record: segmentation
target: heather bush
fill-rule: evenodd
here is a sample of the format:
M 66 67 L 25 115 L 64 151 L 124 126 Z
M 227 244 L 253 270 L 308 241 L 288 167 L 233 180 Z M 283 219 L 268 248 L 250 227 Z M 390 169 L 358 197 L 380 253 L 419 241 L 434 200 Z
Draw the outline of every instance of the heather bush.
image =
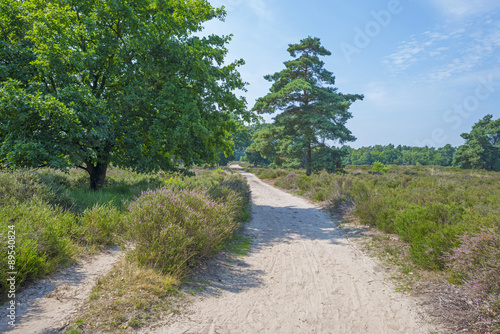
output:
M 451 271 L 455 281 L 464 285 L 479 307 L 491 315 L 496 320 L 496 326 L 500 326 L 500 238 L 497 233 L 487 229 L 475 234 L 465 233 L 460 238 L 460 245 L 445 255 L 447 261 L 447 265 Z
M 34 171 L 25 170 L 13 172 L 6 171 L 0 172 L 0 206 L 24 202 L 36 199 L 44 201 L 55 205 L 59 205 L 63 207 L 67 207 L 71 206 L 71 199 L 68 191 L 54 182 Z
M 216 200 L 225 204 L 231 208 L 235 220 L 239 222 L 244 220 L 248 210 L 251 197 L 250 187 L 246 181 L 242 176 L 235 174 L 230 175 L 226 175 L 222 181 L 209 188 L 207 192 L 210 196 Z
M 104 188 L 97 192 L 88 190 L 88 176 L 84 171 L 74 170 L 64 173 L 48 169 L 15 171 L 0 171 L 0 227 L 4 232 L 0 237 L 1 244 L 6 245 L 8 226 L 13 225 L 16 232 L 16 265 L 18 286 L 30 280 L 45 276 L 72 262 L 82 253 L 91 253 L 114 244 L 136 240 L 141 240 L 134 253 L 138 261 L 160 268 L 163 260 L 173 270 L 182 270 L 191 258 L 195 259 L 213 253 L 234 230 L 238 221 L 244 219 L 250 198 L 250 192 L 245 180 L 240 175 L 229 175 L 224 170 L 210 171 L 198 171 L 196 178 L 160 173 L 147 175 L 111 168 Z M 0 275 L 4 277 L 8 267 L 7 251 L 0 254 Z M 145 222 L 128 233 L 130 217 Z M 151 190 L 166 184 L 166 180 L 173 180 L 166 190 Z M 1 298 L 5 298 L 6 281 L 0 283 Z M 175 195 L 170 202 L 163 195 L 170 192 Z M 142 197 L 133 201 L 144 192 Z
M 240 206 L 240 195 L 230 188 L 237 183 L 232 180 L 226 180 L 226 184 L 222 183 L 218 188 L 209 188 L 179 189 L 166 187 L 152 191 L 145 192 L 129 206 L 128 222 L 131 236 L 136 245 L 133 255 L 139 263 L 148 265 L 166 272 L 182 273 L 186 270 L 189 260 L 197 260 L 210 254 L 219 249 L 225 240 L 230 237 L 238 225 L 236 212 Z
M 26 281 L 44 276 L 61 266 L 71 263 L 78 248 L 72 242 L 70 237 L 75 225 L 75 218 L 73 214 L 51 206 L 38 200 L 32 200 L 22 204 L 11 204 L 0 207 L 0 225 L 2 230 L 1 245 L 7 245 L 7 231 L 10 225 L 15 233 L 15 255 L 16 261 L 15 266 L 17 273 L 15 283 L 19 286 Z M 7 266 L 7 251 L 0 252 L 0 276 L 5 277 L 6 272 L 10 271 Z M 5 281 L 0 281 L 1 293 L 5 291 Z
M 118 236 L 124 229 L 124 225 L 122 220 L 122 216 L 117 208 L 109 204 L 107 205 L 96 205 L 90 209 L 86 209 L 79 218 L 78 228 L 72 232 L 74 237 L 81 243 L 85 245 L 89 245 L 110 246 L 117 243 Z
M 94 250 L 117 243 L 116 236 L 123 228 L 119 211 L 112 201 L 117 198 L 124 199 L 118 191 L 109 187 L 101 192 L 88 192 L 88 181 L 85 173 L 74 171 L 64 173 L 48 169 L 34 170 L 0 171 L 0 227 L 3 232 L 1 237 L 2 245 L 6 245 L 7 232 L 8 226 L 12 226 L 16 234 L 15 254 L 16 260 L 16 284 L 20 286 L 31 280 L 45 276 L 64 266 L 73 262 L 78 254 Z M 0 274 L 4 278 L 7 271 L 8 252 L 0 252 Z M 1 298 L 5 298 L 5 282 L 0 282 Z M 108 180 L 115 179 L 113 174 Z M 103 204 L 94 206 L 95 202 Z M 79 199 L 78 194 L 83 194 Z
M 271 179 L 286 175 L 289 173 L 288 170 L 278 169 L 256 169 L 256 174 L 259 178 L 264 179 Z
M 202 170 L 197 172 L 195 177 L 189 177 L 182 175 L 176 174 L 164 181 L 164 185 L 170 188 L 181 189 L 194 189 L 199 187 L 207 189 L 217 185 L 219 183 L 226 177 L 227 173 L 218 168 L 217 170 L 213 171 Z

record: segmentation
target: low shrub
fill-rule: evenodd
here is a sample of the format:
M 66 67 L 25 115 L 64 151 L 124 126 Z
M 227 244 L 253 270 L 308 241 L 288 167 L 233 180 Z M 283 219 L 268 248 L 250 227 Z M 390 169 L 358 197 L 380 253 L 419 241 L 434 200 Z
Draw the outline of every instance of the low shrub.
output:
M 7 245 L 9 225 L 15 231 L 16 243 L 14 248 L 16 261 L 15 266 L 17 288 L 29 281 L 52 273 L 59 268 L 73 262 L 76 257 L 83 253 L 91 253 L 114 244 L 137 240 L 137 247 L 133 254 L 139 263 L 166 270 L 183 272 L 190 260 L 198 259 L 211 254 L 221 246 L 243 219 L 248 216 L 248 207 L 250 192 L 245 180 L 239 175 L 231 175 L 221 169 L 214 171 L 198 171 L 196 177 L 187 177 L 162 173 L 146 175 L 111 168 L 105 187 L 97 192 L 88 190 L 88 177 L 84 171 L 72 170 L 67 174 L 49 169 L 16 171 L 0 171 L 0 227 L 4 232 L 0 237 L 3 245 Z M 9 270 L 8 251 L 0 253 L 0 274 L 4 278 Z M 7 280 L 0 282 L 1 299 L 6 297 Z M 151 190 L 170 182 L 167 188 Z
M 376 173 L 389 172 L 391 169 L 391 167 L 383 164 L 383 163 L 377 161 L 373 163 L 372 171 Z
M 110 246 L 116 244 L 118 237 L 124 230 L 124 225 L 121 214 L 117 208 L 108 204 L 106 205 L 96 205 L 91 209 L 85 210 L 79 219 L 78 232 L 73 232 L 78 241 L 86 245 Z
M 63 211 L 37 200 L 33 200 L 26 203 L 0 207 L 0 223 L 2 230 L 2 245 L 7 245 L 7 231 L 12 230 L 15 234 L 15 270 L 8 270 L 8 255 L 6 251 L 0 253 L 0 275 L 6 278 L 6 272 L 17 271 L 16 280 L 17 287 L 29 280 L 38 278 L 52 272 L 57 268 L 72 263 L 77 247 L 71 242 L 71 234 L 76 226 L 75 217 L 72 213 Z M 0 283 L 0 288 L 4 293 L 7 283 L 3 279 Z
M 35 198 L 44 201 L 49 202 L 54 198 L 54 194 L 49 187 L 41 182 L 39 175 L 36 172 L 28 170 L 21 170 L 16 172 L 6 171 L 0 172 L 0 206 L 26 202 Z
M 448 253 L 444 257 L 450 270 L 456 282 L 464 285 L 477 306 L 484 312 L 486 312 L 494 319 L 490 326 L 500 328 L 500 238 L 496 232 L 484 230 L 476 234 L 465 233 L 460 238 L 460 246 L 454 248 Z
M 289 173 L 288 170 L 276 169 L 258 169 L 256 174 L 259 178 L 264 179 L 271 179 L 286 175 Z
M 227 175 L 222 181 L 209 188 L 207 193 L 214 199 L 231 207 L 234 216 L 233 219 L 239 222 L 245 220 L 245 217 L 249 208 L 249 204 L 251 200 L 251 194 L 249 185 L 242 176 L 235 174 Z
M 237 213 L 243 202 L 239 190 L 246 190 L 234 176 L 228 176 L 226 180 L 216 187 L 209 188 L 179 189 L 166 187 L 152 191 L 145 192 L 130 205 L 128 218 L 131 237 L 136 241 L 136 247 L 133 253 L 138 262 L 161 270 L 167 273 L 175 273 L 180 274 L 186 271 L 190 260 L 197 260 L 211 254 L 219 248 L 238 226 Z

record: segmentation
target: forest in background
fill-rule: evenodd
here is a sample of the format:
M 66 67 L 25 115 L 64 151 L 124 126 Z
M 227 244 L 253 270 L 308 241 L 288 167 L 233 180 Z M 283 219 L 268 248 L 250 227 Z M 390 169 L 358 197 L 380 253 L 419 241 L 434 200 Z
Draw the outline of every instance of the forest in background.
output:
M 493 171 L 500 171 L 500 119 L 494 120 L 492 115 L 487 115 L 472 126 L 471 132 L 460 135 L 466 142 L 457 148 L 447 144 L 441 148 L 427 147 L 417 147 L 402 145 L 396 146 L 392 144 L 355 148 L 345 145 L 337 149 L 343 166 L 354 165 L 371 165 L 377 162 L 388 165 L 415 166 L 419 165 L 434 166 L 453 166 L 468 169 L 483 169 Z M 219 153 L 220 164 L 225 164 L 230 160 L 247 161 L 256 166 L 267 166 L 275 168 L 305 167 L 305 159 L 296 158 L 292 164 L 286 164 L 285 159 L 277 147 L 279 139 L 270 135 L 270 125 L 265 123 L 246 126 L 241 123 L 237 131 L 233 136 L 234 143 L 233 148 L 234 154 L 226 158 Z
M 380 162 L 384 164 L 397 165 L 424 165 L 453 166 L 453 156 L 457 149 L 448 144 L 441 148 L 425 147 L 417 147 L 388 144 L 390 145 L 378 145 L 358 148 L 344 147 L 347 153 L 342 160 L 345 165 L 371 165 L 375 162 Z

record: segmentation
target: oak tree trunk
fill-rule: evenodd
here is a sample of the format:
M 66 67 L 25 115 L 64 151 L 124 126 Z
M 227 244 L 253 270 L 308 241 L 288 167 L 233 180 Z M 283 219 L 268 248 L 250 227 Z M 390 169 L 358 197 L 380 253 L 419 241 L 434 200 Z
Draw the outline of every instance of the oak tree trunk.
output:
M 97 162 L 86 161 L 86 169 L 89 174 L 90 189 L 94 191 L 100 190 L 104 186 L 109 160 L 109 154 L 111 147 L 107 146 L 98 156 Z
M 95 165 L 91 164 L 87 164 L 87 170 L 89 174 L 90 185 L 90 189 L 94 191 L 100 190 L 104 185 L 107 169 L 108 165 L 107 161 L 103 163 L 96 163 Z

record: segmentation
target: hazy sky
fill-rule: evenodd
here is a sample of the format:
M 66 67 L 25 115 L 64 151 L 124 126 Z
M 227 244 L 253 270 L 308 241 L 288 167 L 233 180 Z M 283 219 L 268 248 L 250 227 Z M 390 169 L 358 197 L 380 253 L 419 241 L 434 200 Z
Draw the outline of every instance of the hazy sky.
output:
M 348 123 L 348 127 L 358 139 L 349 145 L 356 147 L 383 144 L 441 147 L 448 143 L 457 146 L 463 143 L 460 133 L 469 132 L 472 125 L 487 114 L 493 114 L 495 119 L 500 117 L 500 0 L 354 0 L 307 1 L 287 0 L 212 0 L 212 6 L 226 6 L 227 14 L 225 22 L 211 21 L 206 24 L 205 32 L 225 35 L 233 33 L 228 59 L 243 58 L 247 64 L 239 69 L 243 79 L 249 83 L 245 95 L 250 109 L 254 105 L 255 99 L 267 94 L 270 84 L 262 76 L 283 70 L 283 62 L 291 59 L 286 50 L 288 45 L 308 36 L 319 37 L 323 45 L 332 52 L 332 56 L 322 58 L 327 69 L 333 72 L 340 92 L 365 94 L 365 99 L 350 106 L 353 117 Z

